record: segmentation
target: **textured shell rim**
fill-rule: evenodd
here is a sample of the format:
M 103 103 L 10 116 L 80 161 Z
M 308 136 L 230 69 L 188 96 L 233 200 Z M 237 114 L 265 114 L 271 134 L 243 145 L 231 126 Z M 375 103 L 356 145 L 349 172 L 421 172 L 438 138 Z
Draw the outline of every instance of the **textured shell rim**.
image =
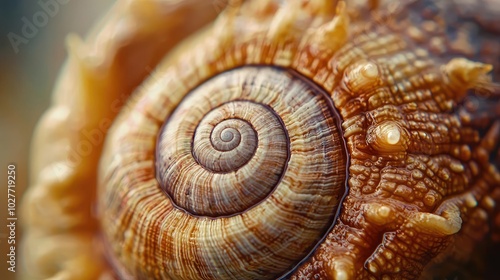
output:
M 293 78 L 299 80 L 308 86 L 316 94 L 321 95 L 323 100 L 328 104 L 328 108 L 334 119 L 341 141 L 340 145 L 343 149 L 343 153 L 345 160 L 345 171 L 344 192 L 339 198 L 339 203 L 333 216 L 331 225 L 326 229 L 324 234 L 318 240 L 307 255 L 288 271 L 278 278 L 280 280 L 288 279 L 303 263 L 313 255 L 316 250 L 323 242 L 336 223 L 342 208 L 342 204 L 349 192 L 349 188 L 348 183 L 349 175 L 350 157 L 348 152 L 346 140 L 343 136 L 342 125 L 342 119 L 340 115 L 337 111 L 332 99 L 328 94 L 326 90 L 297 71 L 291 68 L 277 66 L 264 64 L 247 64 L 225 70 L 215 74 L 211 77 L 202 81 L 188 92 L 179 102 L 179 104 L 198 88 L 207 82 L 221 74 L 244 68 L 254 68 L 265 67 L 280 71 L 284 74 L 288 74 Z M 176 204 L 170 195 L 161 187 L 162 191 L 171 202 L 173 207 L 192 217 L 211 219 L 227 218 L 239 215 L 259 205 L 269 197 L 270 197 L 283 178 L 283 172 L 281 177 L 271 191 L 260 201 L 243 211 L 237 212 L 227 215 L 222 215 L 215 217 L 204 215 L 200 215 L 194 214 Z M 241 101 L 255 103 L 270 109 L 277 117 L 283 127 L 285 127 L 282 119 L 270 106 L 243 99 L 236 99 L 220 104 L 218 107 L 230 102 Z M 160 128 L 155 142 L 157 147 L 160 140 L 161 134 L 172 113 L 164 121 Z M 284 166 L 284 172 L 288 167 L 288 163 L 290 159 L 290 147 L 289 140 L 286 144 L 288 150 L 286 162 Z M 154 160 L 156 165 L 159 157 L 158 153 L 159 149 L 156 149 Z M 155 167 L 155 175 L 156 179 L 160 185 L 159 175 Z M 284 129 L 287 140 L 289 139 L 288 131 Z M 191 143 L 191 152 L 193 146 L 194 134 Z

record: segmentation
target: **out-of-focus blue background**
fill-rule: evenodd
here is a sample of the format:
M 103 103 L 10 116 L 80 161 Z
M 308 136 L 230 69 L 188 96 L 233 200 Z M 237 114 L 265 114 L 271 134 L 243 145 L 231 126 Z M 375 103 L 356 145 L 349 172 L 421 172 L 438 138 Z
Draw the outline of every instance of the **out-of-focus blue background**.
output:
M 33 131 L 37 121 L 50 104 L 50 95 L 60 68 L 66 57 L 65 37 L 68 33 L 73 32 L 84 37 L 93 24 L 105 14 L 113 0 L 0 0 L 0 183 L 0 279 L 5 280 L 19 278 L 19 272 L 12 273 L 7 270 L 7 210 L 7 165 L 11 163 L 16 164 L 16 206 L 19 210 L 21 194 L 29 183 L 28 170 L 30 143 Z M 16 266 L 20 266 L 19 257 L 20 250 L 19 243 L 22 234 L 19 220 L 16 228 L 17 262 Z M 36 31 L 28 34 L 31 38 L 22 33 L 27 20 L 35 26 Z M 24 42 L 19 44 L 16 49 L 9 38 L 9 34 L 14 34 L 23 38 Z M 53 3 L 58 9 L 51 6 L 51 10 L 44 9 L 44 3 Z M 16 271 L 20 271 L 20 267 L 16 267 Z

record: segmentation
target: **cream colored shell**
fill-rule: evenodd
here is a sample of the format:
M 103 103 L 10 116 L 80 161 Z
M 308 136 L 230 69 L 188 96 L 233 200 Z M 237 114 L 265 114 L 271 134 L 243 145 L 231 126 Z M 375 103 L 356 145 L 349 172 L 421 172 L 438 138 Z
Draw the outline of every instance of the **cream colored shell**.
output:
M 191 91 L 173 88 L 167 81 L 157 99 L 151 99 L 150 92 L 157 85 L 153 83 L 144 88 L 135 98 L 135 102 L 119 118 L 110 131 L 101 159 L 99 180 L 100 213 L 103 230 L 115 257 L 134 275 L 146 278 L 181 279 L 273 279 L 288 272 L 309 253 L 332 225 L 338 204 L 345 190 L 345 153 L 337 126 L 338 121 L 325 96 L 290 72 L 266 67 L 244 67 L 217 75 Z M 224 136 L 228 141 L 237 138 L 243 139 L 224 151 L 217 143 L 219 135 L 213 135 L 220 125 L 229 127 L 233 134 Z M 160 116 L 151 115 L 149 110 L 153 105 L 163 109 Z M 208 142 L 204 148 L 197 148 L 200 142 Z M 166 102 L 173 99 L 182 101 L 178 104 Z

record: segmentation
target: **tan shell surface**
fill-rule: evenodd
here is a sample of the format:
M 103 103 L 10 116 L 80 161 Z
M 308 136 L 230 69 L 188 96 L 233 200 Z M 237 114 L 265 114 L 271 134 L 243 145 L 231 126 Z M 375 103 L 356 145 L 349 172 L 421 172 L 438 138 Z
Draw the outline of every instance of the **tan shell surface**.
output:
M 448 2 L 419 1 L 391 4 L 384 1 L 232 1 L 211 25 L 173 49 L 186 36 L 212 20 L 226 1 L 217 2 L 188 0 L 184 1 L 119 1 L 95 33 L 84 42 L 73 36 L 68 37 L 70 56 L 54 94 L 54 104 L 41 121 L 33 140 L 32 185 L 22 206 L 27 232 L 25 262 L 36 277 L 59 279 L 95 279 L 108 276 L 143 279 L 211 279 L 234 278 L 261 279 L 262 275 L 276 277 L 299 264 L 287 277 L 294 279 L 412 279 L 448 276 L 477 251 L 476 245 L 499 237 L 500 157 L 498 150 L 500 127 L 497 38 L 488 33 L 473 34 L 469 21 L 460 21 Z M 254 90 L 242 91 L 244 80 L 259 76 L 258 85 L 266 85 L 266 95 Z M 336 148 L 346 141 L 349 168 L 341 164 L 321 164 L 321 160 L 339 160 L 343 151 Z M 348 195 L 340 202 L 338 188 L 342 171 L 348 171 Z M 296 80 L 306 83 L 292 88 L 287 96 L 279 83 Z M 300 190 L 302 179 L 321 191 L 323 195 Z M 304 198 L 306 210 L 316 207 L 322 211 L 302 212 L 292 204 Z M 215 147 L 229 157 L 220 161 L 209 160 Z M 334 217 L 339 201 L 342 209 L 331 230 L 325 221 Z M 329 135 L 329 145 L 318 144 L 321 134 Z M 260 190 L 252 194 L 240 193 L 249 185 Z M 191 153 L 191 141 L 206 140 Z M 247 100 L 243 93 L 255 93 L 256 102 Z M 168 176 L 156 176 L 156 168 L 164 168 Z M 293 107 L 286 104 L 302 101 L 309 105 Z M 337 126 L 332 112 L 338 112 L 341 126 Z M 220 138 L 211 138 L 216 128 L 221 130 Z M 258 158 L 263 151 L 277 156 Z M 230 175 L 235 167 L 244 177 Z M 307 256 L 308 246 L 317 246 L 313 253 Z M 239 115 L 237 119 L 225 118 L 226 113 Z M 321 89 L 326 95 L 306 94 Z M 266 133 L 274 140 L 261 141 Z M 210 188 L 191 188 L 202 183 Z M 329 171 L 316 173 L 320 166 Z
M 101 221 L 106 238 L 116 257 L 127 269 L 129 273 L 146 278 L 187 279 L 273 279 L 289 271 L 309 253 L 332 225 L 340 199 L 344 193 L 346 160 L 335 117 L 323 95 L 310 89 L 308 84 L 283 71 L 270 68 L 243 67 L 221 74 L 205 82 L 190 93 L 185 89 L 173 90 L 173 85 L 164 82 L 161 96 L 151 100 L 149 93 L 158 85 L 153 83 L 137 94 L 135 104 L 123 112 L 110 131 L 101 160 L 99 189 Z M 258 136 L 257 147 L 250 160 L 242 166 L 229 171 L 215 172 L 206 168 L 195 153 L 196 140 L 211 141 L 210 135 L 197 140 L 205 118 L 213 126 L 243 119 Z M 218 153 L 207 153 L 205 161 L 223 161 Z M 158 107 L 159 102 L 164 113 L 158 117 L 150 114 L 152 107 Z M 188 94 L 179 104 L 166 101 Z M 166 114 L 166 120 L 161 133 L 159 131 Z M 228 124 L 239 133 L 238 126 Z M 247 143 L 241 142 L 234 148 L 239 148 Z

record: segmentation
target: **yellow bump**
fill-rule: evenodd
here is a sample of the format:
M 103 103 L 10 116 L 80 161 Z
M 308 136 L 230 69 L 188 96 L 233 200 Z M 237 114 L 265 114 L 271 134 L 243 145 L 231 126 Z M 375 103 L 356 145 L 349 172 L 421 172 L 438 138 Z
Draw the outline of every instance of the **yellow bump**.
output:
M 376 273 L 378 272 L 378 269 L 376 265 L 372 262 L 371 261 L 368 265 L 368 269 L 371 271 L 369 272 Z
M 460 173 L 464 171 L 464 166 L 459 162 L 452 162 L 449 167 L 450 167 L 451 170 L 456 173 Z
M 380 78 L 380 73 L 378 69 L 377 65 L 371 62 L 363 62 L 358 64 L 347 70 L 344 78 L 344 82 L 348 88 L 353 94 L 357 92 L 363 92 L 374 88 L 379 85 Z
M 349 278 L 348 273 L 344 270 L 336 270 L 335 274 L 335 278 L 333 279 L 340 280 L 348 280 Z
M 465 203 L 469 208 L 473 208 L 477 206 L 477 201 L 474 196 L 470 193 L 467 193 L 464 198 Z
M 393 221 L 396 217 L 393 210 L 388 206 L 379 204 L 377 203 L 370 203 L 369 205 L 368 203 L 366 210 L 364 214 L 367 220 L 372 223 L 374 224 L 381 225 L 389 223 Z
M 484 210 L 479 208 L 475 211 L 474 215 L 476 218 L 481 220 L 486 221 L 488 220 L 488 213 Z
M 443 168 L 439 170 L 437 175 L 442 179 L 446 181 L 450 180 L 451 176 L 451 175 L 448 169 L 447 168 Z
M 382 152 L 399 152 L 406 151 L 408 144 L 408 139 L 407 132 L 397 122 L 391 121 L 387 121 L 380 124 L 373 126 L 368 129 L 367 138 L 367 142 L 375 149 Z
M 443 236 L 451 235 L 457 233 L 461 228 L 462 221 L 458 207 L 450 203 L 445 210 L 439 215 L 431 213 L 424 213 L 422 212 L 416 213 L 409 218 L 409 221 L 412 225 L 414 229 L 422 233 Z
M 101 55 L 97 55 L 98 52 L 91 50 L 83 41 L 78 35 L 71 33 L 66 38 L 65 42 L 68 50 L 69 56 L 75 58 L 82 70 L 89 72 L 103 66 L 106 58 Z
M 436 198 L 435 195 L 429 193 L 425 195 L 424 200 L 425 201 L 423 201 L 425 205 L 430 207 L 434 206 L 436 202 Z
M 218 16 L 214 24 L 213 31 L 214 35 L 217 36 L 221 46 L 221 50 L 225 46 L 230 45 L 232 40 L 233 34 L 233 28 L 236 17 L 239 11 L 240 5 L 236 3 L 232 4 L 230 3 L 226 9 Z
M 485 64 L 471 61 L 467 59 L 463 58 L 454 58 L 445 65 L 443 66 L 442 70 L 445 78 L 445 82 L 453 89 L 457 90 L 457 92 L 463 92 L 458 97 L 463 96 L 466 92 L 467 89 L 473 88 L 479 86 L 482 84 L 490 82 L 490 78 L 486 74 L 493 69 L 493 66 L 489 64 Z
M 278 11 L 275 15 L 270 25 L 268 33 L 269 37 L 277 39 L 286 37 L 286 35 L 292 32 L 293 26 L 298 16 L 300 9 L 300 1 L 289 1 L 284 4 Z
M 379 72 L 377 66 L 373 63 L 369 62 L 367 63 L 361 67 L 361 71 L 364 76 L 369 79 L 374 79 L 378 77 L 379 76 Z
M 494 209 L 495 205 L 495 201 L 489 196 L 485 196 L 482 201 L 483 206 L 490 210 Z
M 68 49 L 69 57 L 68 61 L 71 68 L 74 72 L 72 82 L 74 86 L 75 90 L 72 94 L 73 97 L 82 108 L 92 106 L 93 109 L 98 111 L 102 109 L 95 102 L 96 97 L 95 92 L 101 92 L 106 85 L 101 82 L 97 82 L 103 80 L 102 72 L 104 72 L 106 64 L 105 56 L 93 54 L 79 36 L 73 34 L 69 34 L 66 39 L 66 44 Z M 100 114 L 96 114 L 92 117 L 86 119 L 87 124 L 100 120 L 92 119 Z M 103 100 L 98 100 L 103 104 Z
M 326 271 L 329 276 L 329 278 L 332 278 L 338 280 L 346 280 L 353 279 L 353 273 L 352 269 L 354 266 L 351 260 L 346 256 L 342 257 L 344 258 L 337 258 L 333 259 L 333 261 L 329 263 Z
M 309 11 L 312 15 L 333 15 L 335 12 L 335 1 L 327 0 L 311 0 L 307 2 L 307 7 Z
M 416 170 L 413 170 L 411 174 L 412 176 L 412 178 L 417 179 L 421 179 L 423 178 L 423 174 L 420 170 L 414 169 Z
M 345 2 L 339 2 L 337 6 L 337 15 L 330 22 L 326 23 L 318 28 L 315 32 L 310 40 L 310 44 L 335 51 L 337 50 L 346 43 L 348 37 L 349 19 L 345 7 Z
M 392 126 L 387 130 L 386 135 L 387 143 L 393 145 L 397 144 L 400 140 L 401 134 L 399 130 L 396 126 Z
M 391 210 L 389 207 L 385 206 L 382 206 L 378 209 L 377 213 L 378 213 L 380 217 L 385 218 L 389 217 L 389 215 L 391 214 Z

